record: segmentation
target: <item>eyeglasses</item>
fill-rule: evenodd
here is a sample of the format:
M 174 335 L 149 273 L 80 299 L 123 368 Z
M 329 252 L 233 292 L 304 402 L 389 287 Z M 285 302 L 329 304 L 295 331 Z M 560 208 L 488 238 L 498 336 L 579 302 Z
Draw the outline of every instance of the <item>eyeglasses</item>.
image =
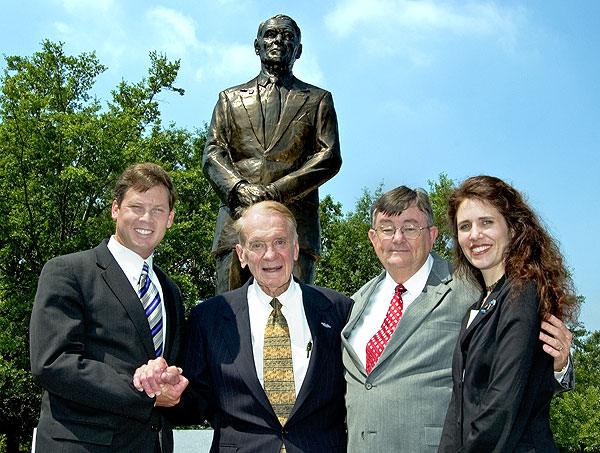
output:
M 253 253 L 262 256 L 267 252 L 269 245 L 262 241 L 253 241 L 248 244 L 247 249 Z M 274 240 L 271 244 L 273 249 L 279 252 L 284 250 L 288 247 L 289 241 L 284 238 L 280 238 Z
M 430 228 L 429 226 L 423 227 L 408 224 L 401 227 L 387 226 L 375 228 L 374 229 L 380 236 L 383 239 L 392 239 L 398 229 L 406 239 L 412 240 L 417 239 L 420 235 L 422 230 Z

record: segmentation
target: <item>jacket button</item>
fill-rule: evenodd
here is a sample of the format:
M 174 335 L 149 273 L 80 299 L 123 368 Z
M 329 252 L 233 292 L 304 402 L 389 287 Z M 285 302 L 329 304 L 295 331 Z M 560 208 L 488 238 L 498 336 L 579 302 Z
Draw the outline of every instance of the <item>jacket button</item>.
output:
M 289 431 L 285 428 L 282 429 L 282 434 L 285 435 L 287 435 Z
M 152 432 L 159 432 L 160 430 L 160 429 L 159 425 L 156 424 L 152 424 L 151 427 Z
M 373 386 L 371 383 L 367 383 L 366 382 L 365 387 L 367 390 L 371 390 Z

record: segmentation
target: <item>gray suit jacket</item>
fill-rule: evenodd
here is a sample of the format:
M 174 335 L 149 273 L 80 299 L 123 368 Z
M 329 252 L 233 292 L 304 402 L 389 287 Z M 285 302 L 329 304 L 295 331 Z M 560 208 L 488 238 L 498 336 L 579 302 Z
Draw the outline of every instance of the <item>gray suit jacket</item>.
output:
M 374 290 L 385 277 L 385 272 L 367 283 L 353 297 L 355 303 L 348 323 L 342 332 L 343 359 L 347 384 L 346 397 L 349 452 L 436 452 L 440 440 L 445 414 L 451 397 L 452 381 L 451 368 L 453 351 L 460 331 L 460 323 L 467 310 L 479 296 L 478 291 L 471 285 L 452 276 L 449 263 L 433 253 L 434 264 L 423 292 L 406 310 L 389 342 L 368 378 L 358 355 L 366 351 L 354 351 L 348 340 L 351 332 L 364 312 Z

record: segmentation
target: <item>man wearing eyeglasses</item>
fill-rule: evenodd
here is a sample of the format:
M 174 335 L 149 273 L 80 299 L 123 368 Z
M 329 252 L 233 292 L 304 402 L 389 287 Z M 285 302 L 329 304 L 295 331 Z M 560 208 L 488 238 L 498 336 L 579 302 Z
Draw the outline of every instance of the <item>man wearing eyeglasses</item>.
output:
M 401 186 L 387 192 L 374 203 L 371 209 L 372 228 L 368 236 L 385 271 L 362 287 L 353 297 L 355 303 L 348 323 L 342 332 L 343 359 L 347 386 L 346 397 L 348 436 L 348 452 L 364 452 L 397 451 L 410 453 L 436 451 L 441 437 L 442 428 L 452 389 L 451 362 L 462 319 L 469 308 L 480 295 L 471 283 L 453 277 L 450 264 L 432 251 L 439 230 L 433 225 L 433 211 L 426 191 Z M 562 322 L 554 317 L 550 323 L 543 322 L 541 327 L 553 336 L 540 335 L 548 353 L 554 357 L 555 370 L 564 370 L 555 377 L 566 387 L 571 385 L 572 373 L 563 369 L 566 365 L 572 337 Z
M 236 251 L 242 267 L 248 267 L 253 277 L 240 288 L 221 294 L 199 304 L 191 310 L 182 368 L 190 383 L 175 414 L 178 423 L 198 424 L 207 419 L 215 429 L 211 451 L 314 453 L 346 453 L 346 436 L 344 394 L 345 390 L 341 350 L 341 331 L 348 317 L 352 303 L 350 298 L 334 291 L 302 283 L 291 274 L 299 252 L 299 245 L 295 219 L 292 211 L 278 201 L 262 201 L 245 210 L 234 226 L 239 235 Z M 137 371 L 134 383 L 138 389 L 153 393 L 161 390 L 162 379 L 169 381 L 169 373 L 164 374 L 158 363 L 149 363 Z

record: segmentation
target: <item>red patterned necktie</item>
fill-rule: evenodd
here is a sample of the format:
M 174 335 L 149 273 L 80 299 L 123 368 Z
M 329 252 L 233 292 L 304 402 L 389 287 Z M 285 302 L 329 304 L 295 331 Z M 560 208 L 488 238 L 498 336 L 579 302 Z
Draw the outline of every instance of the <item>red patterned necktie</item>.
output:
M 380 328 L 367 344 L 366 349 L 366 372 L 369 374 L 377 362 L 389 340 L 395 329 L 402 315 L 403 309 L 403 304 L 402 295 L 406 290 L 402 284 L 398 284 L 396 289 L 385 318 Z

